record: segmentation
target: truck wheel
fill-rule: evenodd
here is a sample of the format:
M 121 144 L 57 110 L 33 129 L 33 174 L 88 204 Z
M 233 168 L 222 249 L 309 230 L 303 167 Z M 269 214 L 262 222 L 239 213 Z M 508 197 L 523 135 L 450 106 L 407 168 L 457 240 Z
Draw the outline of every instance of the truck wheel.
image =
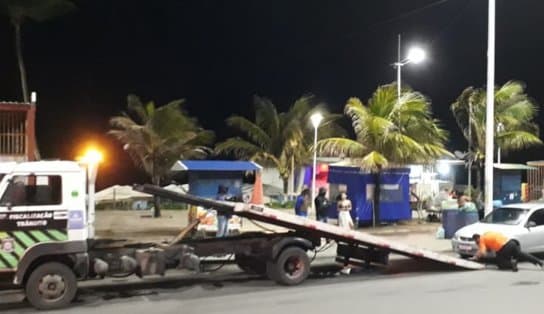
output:
M 264 275 L 266 272 L 266 263 L 258 258 L 253 257 L 243 254 L 235 254 L 235 260 L 239 268 L 248 274 L 255 275 Z
M 282 251 L 276 260 L 267 263 L 267 274 L 269 278 L 280 284 L 290 286 L 299 284 L 305 280 L 308 276 L 310 271 L 310 261 L 306 253 L 306 251 L 298 247 L 288 247 Z
M 25 286 L 25 294 L 30 304 L 36 308 L 42 310 L 48 310 L 66 307 L 71 303 L 75 296 L 77 291 L 77 283 L 75 275 L 69 267 L 63 264 L 56 262 L 50 262 L 38 266 L 30 275 Z

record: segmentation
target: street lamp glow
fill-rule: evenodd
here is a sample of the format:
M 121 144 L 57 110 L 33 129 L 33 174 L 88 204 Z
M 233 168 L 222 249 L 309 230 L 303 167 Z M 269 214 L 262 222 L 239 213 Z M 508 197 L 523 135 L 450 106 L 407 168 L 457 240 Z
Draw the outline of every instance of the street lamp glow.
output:
M 98 164 L 103 161 L 103 153 L 98 150 L 94 148 L 88 148 L 83 156 L 79 158 L 79 160 L 85 163 L 92 164 Z
M 418 47 L 413 47 L 409 49 L 407 57 L 407 62 L 410 62 L 416 64 L 421 63 L 426 57 L 426 53 L 422 48 Z
M 313 114 L 312 114 L 310 118 L 312 124 L 314 128 L 318 128 L 323 119 L 323 115 L 321 113 L 317 112 Z

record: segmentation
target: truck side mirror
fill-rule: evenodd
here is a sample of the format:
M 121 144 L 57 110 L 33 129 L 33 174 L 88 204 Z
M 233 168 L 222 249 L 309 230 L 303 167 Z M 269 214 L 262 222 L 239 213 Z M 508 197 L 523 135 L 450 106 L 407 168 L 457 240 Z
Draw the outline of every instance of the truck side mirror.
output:
M 527 228 L 529 229 L 537 226 L 536 222 L 532 221 L 529 221 L 527 224 Z

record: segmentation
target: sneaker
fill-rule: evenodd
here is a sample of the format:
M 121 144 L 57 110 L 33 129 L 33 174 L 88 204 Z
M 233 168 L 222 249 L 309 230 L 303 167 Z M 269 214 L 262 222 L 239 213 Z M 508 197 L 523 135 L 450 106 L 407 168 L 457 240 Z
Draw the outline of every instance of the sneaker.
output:
M 349 275 L 351 271 L 351 268 L 344 268 L 339 272 L 344 275 Z
M 517 262 L 517 258 L 516 260 L 513 256 L 510 260 L 510 264 L 513 272 L 517 272 L 518 271 Z
M 512 264 L 512 271 L 514 272 L 518 272 L 518 270 L 517 261 L 513 261 Z

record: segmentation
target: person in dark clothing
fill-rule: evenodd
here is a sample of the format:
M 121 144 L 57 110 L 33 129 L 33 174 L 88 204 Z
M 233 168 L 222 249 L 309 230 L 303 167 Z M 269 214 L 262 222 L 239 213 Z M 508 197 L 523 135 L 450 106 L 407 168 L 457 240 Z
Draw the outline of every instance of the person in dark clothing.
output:
M 315 199 L 314 201 L 316 212 L 316 219 L 319 221 L 323 222 L 327 222 L 327 211 L 330 206 L 330 202 L 326 196 L 327 190 L 323 187 L 322 186 L 319 190 L 318 195 Z
M 479 249 L 475 257 L 477 259 L 484 257 L 488 251 L 492 251 L 496 253 L 497 264 L 500 269 L 512 269 L 512 271 L 518 272 L 517 263 L 519 259 L 525 260 L 541 267 L 543 267 L 543 262 L 534 256 L 521 250 L 518 244 L 514 241 L 497 232 L 487 232 L 481 235 L 473 234 L 473 240 L 478 244 Z

